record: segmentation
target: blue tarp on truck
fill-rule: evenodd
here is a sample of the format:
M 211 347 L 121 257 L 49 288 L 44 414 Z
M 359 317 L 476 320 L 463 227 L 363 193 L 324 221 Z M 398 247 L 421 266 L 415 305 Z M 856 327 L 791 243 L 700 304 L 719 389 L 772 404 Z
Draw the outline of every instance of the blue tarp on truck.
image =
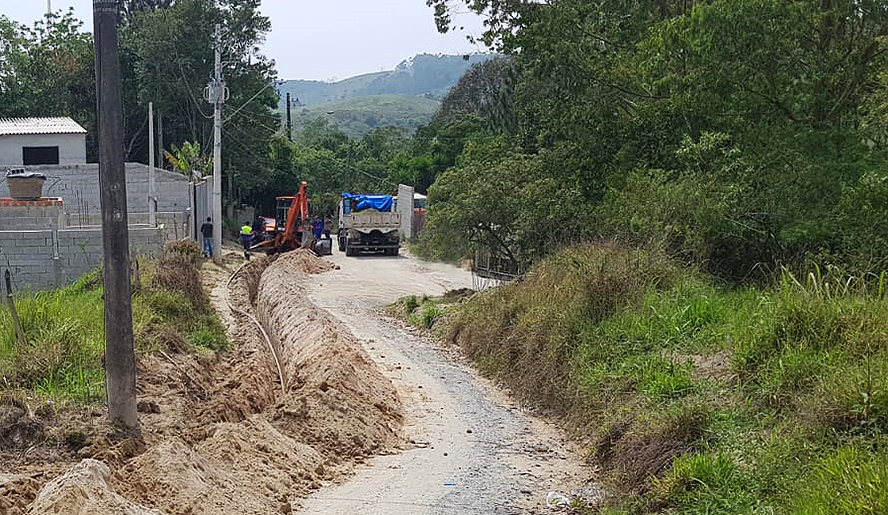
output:
M 350 211 L 352 201 L 356 201 L 356 206 L 354 210 L 356 212 L 372 209 L 382 212 L 390 212 L 394 202 L 393 196 L 387 195 L 358 195 L 347 193 L 343 193 L 342 198 L 346 200 L 345 207 Z

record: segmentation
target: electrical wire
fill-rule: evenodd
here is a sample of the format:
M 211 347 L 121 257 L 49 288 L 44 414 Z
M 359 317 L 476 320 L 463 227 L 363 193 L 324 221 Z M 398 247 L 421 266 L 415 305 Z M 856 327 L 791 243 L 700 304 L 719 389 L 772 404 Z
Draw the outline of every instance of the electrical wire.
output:
M 231 119 L 239 113 L 245 108 L 254 100 L 257 98 L 266 90 L 277 83 L 277 81 L 275 81 L 265 86 L 254 95 L 241 106 L 225 119 L 225 123 L 226 122 Z

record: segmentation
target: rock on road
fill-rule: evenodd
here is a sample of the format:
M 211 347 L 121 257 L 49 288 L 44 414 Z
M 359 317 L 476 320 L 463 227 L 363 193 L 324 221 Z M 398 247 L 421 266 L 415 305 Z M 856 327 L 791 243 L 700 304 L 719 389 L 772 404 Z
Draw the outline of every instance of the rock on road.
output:
M 408 443 L 399 454 L 374 457 L 356 469 L 356 474 L 340 484 L 326 485 L 304 502 L 302 514 L 453 514 L 457 513 L 518 514 L 547 512 L 545 500 L 548 491 L 569 491 L 587 482 L 591 473 L 556 427 L 524 413 L 507 395 L 464 364 L 455 352 L 379 314 L 379 308 L 407 295 L 439 295 L 448 290 L 473 286 L 470 273 L 448 265 L 423 262 L 408 256 L 393 257 L 375 256 L 347 257 L 335 251 L 331 259 L 342 269 L 311 278 L 310 295 L 313 302 L 344 322 L 395 386 L 403 402 L 406 415 L 404 431 Z

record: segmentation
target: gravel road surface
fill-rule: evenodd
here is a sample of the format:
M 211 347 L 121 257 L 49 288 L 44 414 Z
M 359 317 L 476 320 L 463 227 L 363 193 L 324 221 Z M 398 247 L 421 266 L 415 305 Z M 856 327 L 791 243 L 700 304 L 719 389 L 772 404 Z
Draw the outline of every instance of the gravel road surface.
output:
M 401 453 L 373 458 L 357 468 L 355 475 L 340 484 L 326 485 L 305 501 L 301 513 L 322 514 L 510 514 L 549 513 L 544 502 L 549 491 L 569 492 L 586 484 L 592 474 L 561 432 L 550 424 L 521 410 L 504 392 L 474 372 L 453 348 L 448 348 L 379 313 L 381 307 L 407 295 L 439 295 L 448 290 L 473 286 L 470 273 L 452 266 L 423 262 L 408 256 L 393 257 L 373 256 L 347 257 L 335 251 L 331 259 L 342 269 L 312 277 L 311 300 L 347 325 L 398 390 L 406 410 L 405 435 L 408 443 Z

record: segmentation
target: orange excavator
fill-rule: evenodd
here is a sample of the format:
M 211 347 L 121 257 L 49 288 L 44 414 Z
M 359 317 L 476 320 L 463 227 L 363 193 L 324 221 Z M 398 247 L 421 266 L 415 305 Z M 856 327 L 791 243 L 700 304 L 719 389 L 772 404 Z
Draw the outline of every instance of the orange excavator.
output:
M 302 181 L 297 195 L 292 197 L 277 197 L 277 206 L 275 230 L 266 233 L 265 240 L 255 245 L 250 249 L 264 251 L 268 254 L 287 252 L 301 247 L 308 248 L 312 246 L 313 240 L 310 228 L 311 221 L 309 217 L 308 184 Z

